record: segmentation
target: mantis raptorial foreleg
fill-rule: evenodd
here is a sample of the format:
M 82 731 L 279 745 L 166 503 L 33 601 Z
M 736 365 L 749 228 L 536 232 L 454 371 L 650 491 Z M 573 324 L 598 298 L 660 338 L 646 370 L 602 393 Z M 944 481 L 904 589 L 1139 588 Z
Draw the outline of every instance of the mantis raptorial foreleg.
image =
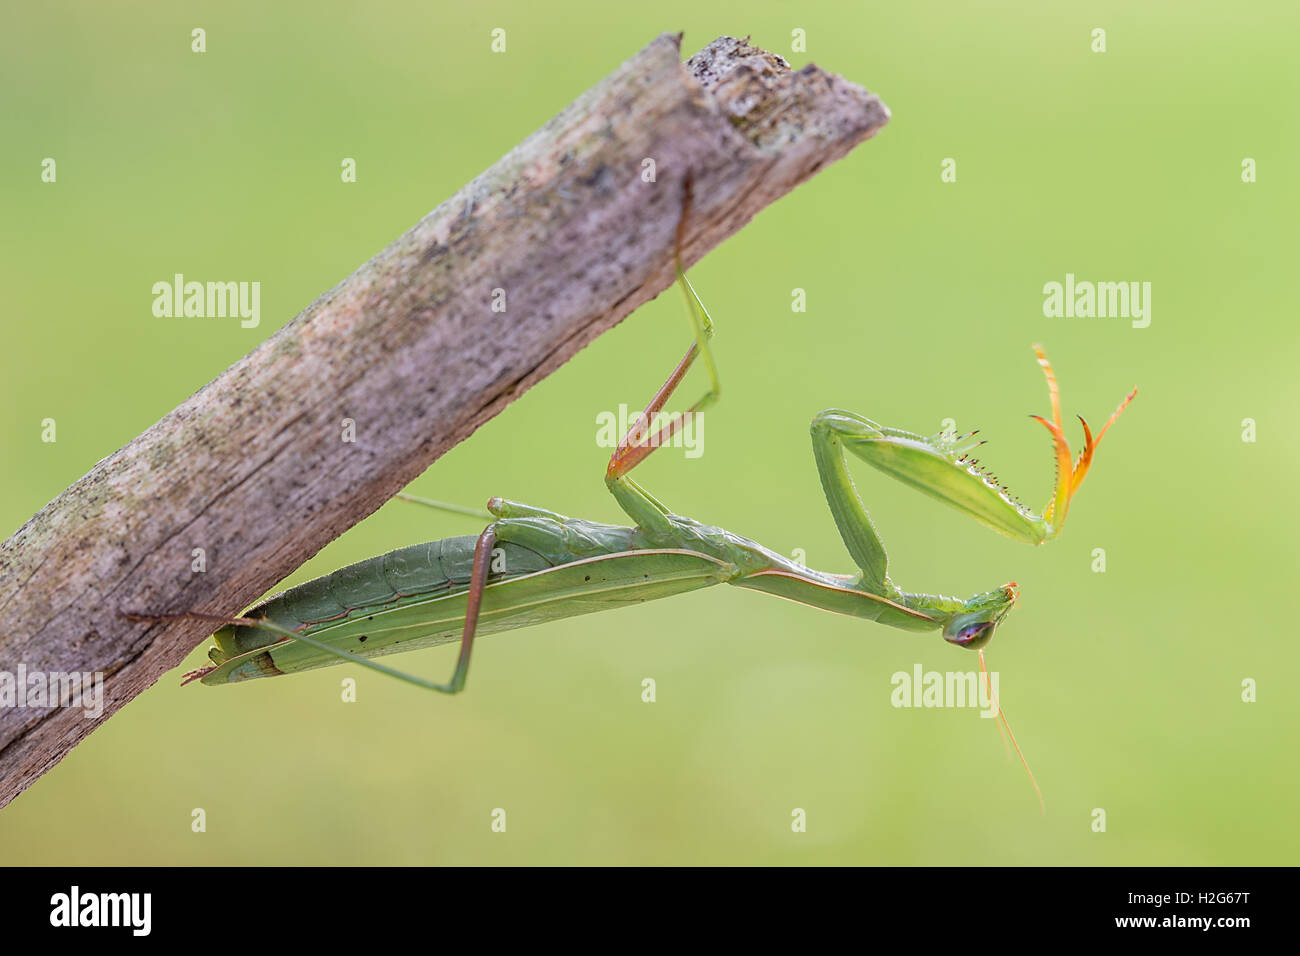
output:
M 854 562 L 862 572 L 864 586 L 878 593 L 884 593 L 890 588 L 887 572 L 887 554 L 849 472 L 843 453 L 842 437 L 873 427 L 873 423 L 847 412 L 828 410 L 820 413 L 814 418 L 811 428 L 815 459 L 824 492 L 835 523 Z

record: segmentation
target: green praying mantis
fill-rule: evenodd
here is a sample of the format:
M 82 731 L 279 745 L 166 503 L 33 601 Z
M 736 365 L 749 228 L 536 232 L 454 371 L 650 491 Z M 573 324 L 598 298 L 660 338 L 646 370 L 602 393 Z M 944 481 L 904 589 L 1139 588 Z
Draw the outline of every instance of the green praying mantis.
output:
M 986 672 L 982 650 L 1017 601 L 1017 586 L 1013 582 L 964 599 L 898 588 L 888 574 L 888 556 L 848 471 L 847 454 L 1017 540 L 1039 545 L 1057 536 L 1103 436 L 1137 393 L 1134 388 L 1095 437 L 1083 417 L 1084 448 L 1075 461 L 1063 431 L 1058 381 L 1041 347 L 1034 348 L 1050 392 L 1051 420 L 1033 415 L 1051 434 L 1056 463 L 1055 491 L 1040 516 L 1029 511 L 971 458 L 975 432 L 957 439 L 916 434 L 837 409 L 822 411 L 811 420 L 813 452 L 828 506 L 858 572 L 848 575 L 811 570 L 743 536 L 675 514 L 630 476 L 635 467 L 672 438 L 687 419 L 679 411 L 651 433 L 650 427 L 698 359 L 707 371 L 710 387 L 685 415 L 700 414 L 720 397 L 719 373 L 710 348 L 714 321 L 681 268 L 680 247 L 691 198 L 687 182 L 677 237 L 676 275 L 692 324 L 694 342 L 612 453 L 605 484 L 633 524 L 615 527 L 500 498 L 492 498 L 483 517 L 491 520 L 478 536 L 452 537 L 406 547 L 349 566 L 274 596 L 235 619 L 199 614 L 137 616 L 144 619 L 200 618 L 224 625 L 214 633 L 209 665 L 185 675 L 184 683 L 227 684 L 353 662 L 429 690 L 455 694 L 465 687 L 475 637 L 657 599 L 724 583 L 785 598 L 805 605 L 910 631 L 939 631 L 950 644 L 980 652 L 981 672 Z M 377 664 L 372 658 L 451 642 L 459 637 L 461 649 L 449 682 L 436 683 Z M 473 515 L 480 512 L 424 501 L 437 507 Z

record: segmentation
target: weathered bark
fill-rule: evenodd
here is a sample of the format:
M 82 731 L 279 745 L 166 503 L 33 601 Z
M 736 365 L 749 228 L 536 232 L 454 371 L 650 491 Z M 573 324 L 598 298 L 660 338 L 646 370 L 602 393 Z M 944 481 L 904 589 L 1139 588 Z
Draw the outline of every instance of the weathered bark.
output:
M 238 612 L 422 472 L 427 466 L 603 331 L 671 284 L 673 244 L 686 173 L 694 179 L 694 206 L 685 232 L 684 261 L 691 264 L 777 198 L 878 130 L 889 118 L 884 106 L 865 90 L 812 66 L 793 72 L 782 58 L 724 36 L 682 66 L 677 36 L 663 34 L 235 365 L 53 500 L 0 547 L 0 671 L 103 672 L 106 698 L 102 717 L 90 721 L 80 709 L 0 709 L 0 806 L 12 799 L 111 714 L 177 664 L 212 628 L 197 621 L 147 626 L 122 619 L 123 610 Z M 191 573 L 191 551 L 206 550 L 206 573 Z M 356 421 L 356 443 L 340 440 L 345 417 Z M 504 290 L 506 312 L 491 310 L 497 289 Z M 644 181 L 645 160 L 654 160 L 655 182 Z

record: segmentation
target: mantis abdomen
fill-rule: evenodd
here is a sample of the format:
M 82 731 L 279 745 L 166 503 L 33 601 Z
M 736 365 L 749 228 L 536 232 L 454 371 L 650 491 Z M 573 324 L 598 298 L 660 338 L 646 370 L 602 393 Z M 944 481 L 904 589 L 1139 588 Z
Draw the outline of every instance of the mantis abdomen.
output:
M 423 648 L 459 639 L 464 625 L 476 537 L 466 535 L 414 545 L 351 565 L 282 593 L 247 612 L 246 618 L 264 621 L 365 658 Z M 735 565 L 688 550 L 645 548 L 585 557 L 572 553 L 574 525 L 627 535 L 630 547 L 637 530 L 577 521 L 559 525 L 546 519 L 524 518 L 498 522 L 497 528 L 539 541 L 549 535 L 555 547 L 541 551 L 510 541 L 498 541 L 478 620 L 477 633 L 487 634 L 661 598 L 726 581 L 736 573 Z M 261 627 L 227 626 L 216 632 L 209 656 L 216 667 L 202 674 L 203 684 L 220 684 L 307 670 L 338 663 L 338 657 L 312 645 L 280 636 Z
M 469 586 L 476 536 L 459 536 L 412 545 L 353 564 L 285 591 L 251 609 L 248 615 L 265 619 L 291 630 L 320 626 L 349 617 L 350 612 L 387 607 L 405 598 L 453 593 Z M 494 558 L 491 580 L 513 577 L 555 566 L 538 553 L 518 545 L 503 542 Z M 232 626 L 223 628 L 214 635 L 218 652 L 227 658 L 266 646 L 268 633 L 251 627 Z

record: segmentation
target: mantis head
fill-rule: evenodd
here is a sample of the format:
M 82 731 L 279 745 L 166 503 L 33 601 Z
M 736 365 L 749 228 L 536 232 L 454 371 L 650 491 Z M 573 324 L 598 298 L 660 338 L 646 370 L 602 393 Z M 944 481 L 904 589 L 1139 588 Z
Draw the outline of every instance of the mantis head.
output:
M 1069 505 L 1088 472 L 1102 437 L 1136 395 L 1136 387 L 1123 401 L 1095 437 L 1083 417 L 1084 447 L 1074 462 L 1062 427 L 1059 389 L 1053 369 L 1040 345 L 1033 348 L 1047 381 L 1052 413 L 1051 422 L 1038 415 L 1030 416 L 1047 428 L 1052 437 L 1056 466 L 1055 491 L 1040 515 L 1032 513 L 970 455 L 984 441 L 970 441 L 978 431 L 956 438 L 939 435 L 926 437 L 860 420 L 840 427 L 840 438 L 848 450 L 890 476 L 952 506 L 1007 536 L 1036 545 L 1056 537 L 1063 528 Z M 974 626 L 990 622 L 973 620 L 962 625 Z
M 1015 604 L 1017 597 L 1017 584 L 1011 582 L 999 589 L 975 596 L 964 603 L 963 609 L 952 616 L 944 627 L 943 636 L 950 644 L 978 651 L 990 642 L 997 626 Z

